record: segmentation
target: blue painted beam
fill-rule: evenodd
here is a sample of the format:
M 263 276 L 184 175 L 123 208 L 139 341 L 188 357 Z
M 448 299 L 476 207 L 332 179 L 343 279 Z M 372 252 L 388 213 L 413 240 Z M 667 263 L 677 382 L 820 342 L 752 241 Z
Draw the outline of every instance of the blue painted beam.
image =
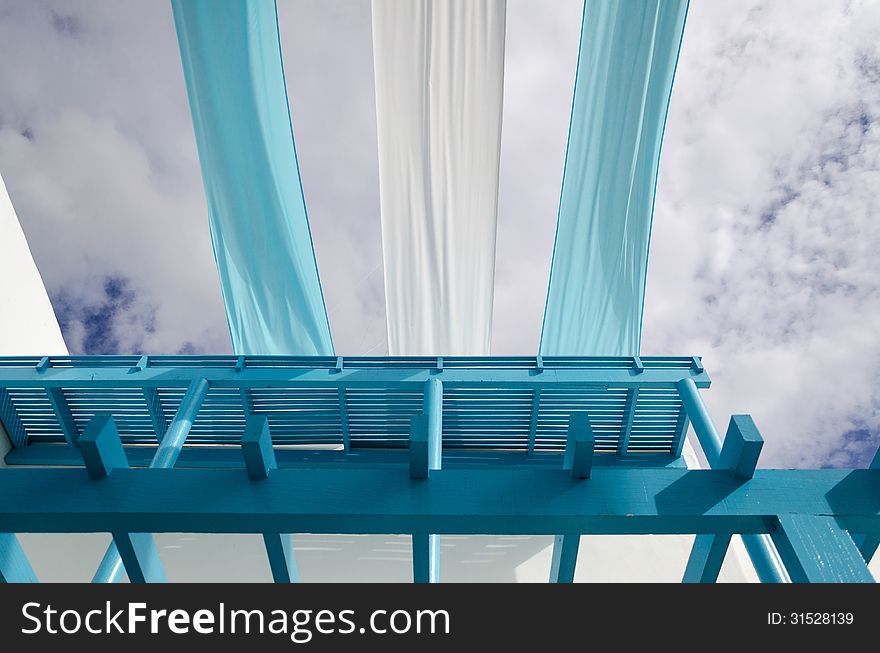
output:
M 150 465 L 151 468 L 169 468 L 173 467 L 184 443 L 195 420 L 202 403 L 207 395 L 209 388 L 209 382 L 203 378 L 198 378 L 191 381 L 182 399 L 179 407 L 160 444 Z
M 534 454 L 535 448 L 537 427 L 540 409 L 541 395 L 541 390 L 540 388 L 533 391 L 528 438 L 527 453 L 530 455 Z
M 256 480 L 268 478 L 270 471 L 277 467 L 268 421 L 264 415 L 248 415 L 244 432 L 241 442 L 241 448 L 247 471 L 250 478 Z
M 0 533 L 0 583 L 36 583 L 38 580 L 16 535 L 12 533 Z
M 119 531 L 112 533 L 113 541 L 131 583 L 159 583 L 168 582 L 151 533 L 132 533 Z
M 681 457 L 690 424 L 686 409 L 682 404 L 677 420 L 674 433 L 672 455 L 676 457 Z
M 710 467 L 715 468 L 721 451 L 722 441 L 704 404 L 695 383 L 689 378 L 684 378 L 676 384 L 681 399 L 702 450 Z
M 591 474 L 595 442 L 595 438 L 591 427 L 589 415 L 583 412 L 575 412 L 570 415 L 563 464 L 563 469 L 570 470 L 571 477 L 577 479 L 588 479 Z
M 422 414 L 411 417 L 410 422 L 409 454 L 410 478 L 415 480 L 428 479 L 429 469 L 429 465 L 428 416 Z
M 340 420 L 342 432 L 343 446 L 344 451 L 348 452 L 351 448 L 351 443 L 349 417 L 347 405 L 346 394 L 345 388 L 339 388 L 338 393 Z
M 684 573 L 682 583 L 715 583 L 717 579 L 731 540 L 731 534 L 702 534 L 696 536 Z
M 150 419 L 152 425 L 157 438 L 157 442 L 161 442 L 167 430 L 167 421 L 159 397 L 158 389 L 155 387 L 144 387 L 143 392 L 145 402 Z
M 62 389 L 57 387 L 51 387 L 46 389 L 47 394 L 50 404 L 54 411 L 63 435 L 69 446 L 76 448 L 79 433 L 74 419 L 65 397 Z
M 27 433 L 8 392 L 7 388 L 0 386 L 0 418 L 13 446 L 17 448 L 25 446 L 27 442 Z
M 704 454 L 710 467 L 715 468 L 718 464 L 723 446 L 721 439 L 703 402 L 697 386 L 693 379 L 685 378 L 676 384 L 683 405 Z M 763 583 L 784 583 L 789 581 L 787 572 L 781 564 L 781 560 L 770 537 L 763 535 L 744 535 L 742 539 L 756 572 Z M 702 364 L 698 357 L 694 357 L 692 369 L 702 371 Z M 755 444 L 749 444 L 750 451 L 754 451 Z
M 349 451 L 318 449 L 277 449 L 274 453 L 278 468 L 350 467 L 375 468 L 408 467 L 410 453 L 405 449 L 383 447 L 375 448 L 357 448 Z M 452 469 L 513 467 L 528 468 L 560 468 L 562 452 L 540 452 L 530 455 L 523 451 L 487 449 L 447 449 L 443 456 L 443 467 Z M 4 460 L 9 466 L 74 466 L 83 464 L 79 452 L 57 444 L 38 444 L 10 450 Z M 245 464 L 241 454 L 237 449 L 227 446 L 200 446 L 183 448 L 175 467 L 244 468 Z M 638 467 L 643 468 L 686 467 L 685 459 L 666 454 L 635 453 L 624 456 L 606 452 L 594 454 L 593 467 Z M 150 464 L 157 446 L 132 445 L 124 447 L 131 467 L 144 467 Z
M 122 531 L 113 531 L 113 543 L 106 552 L 93 579 L 99 582 L 118 582 L 122 580 L 122 567 L 124 566 L 131 582 L 152 582 L 163 577 L 164 573 L 150 533 L 133 533 Z M 190 382 L 173 419 L 157 448 L 149 465 L 150 468 L 166 469 L 174 466 L 209 388 L 209 384 L 206 379 L 199 377 Z M 117 558 L 121 558 L 123 565 L 117 563 Z M 141 581 L 136 578 L 146 579 Z
M 847 531 L 840 526 L 835 518 L 825 515 L 782 514 L 777 517 L 771 534 L 792 581 L 796 583 L 873 583 L 874 579 L 857 547 Z
M 158 582 L 167 582 L 152 534 L 148 533 L 130 533 L 116 530 L 112 532 L 113 544 L 103 558 L 95 578 L 112 578 L 117 574 L 121 576 L 121 570 L 111 551 L 115 549 L 116 554 L 120 559 L 132 583 Z M 108 479 L 115 469 L 128 469 L 129 465 L 112 414 L 98 414 L 89 423 L 80 439 L 80 451 L 90 478 L 94 480 Z
M 624 412 L 621 433 L 618 446 L 618 455 L 625 455 L 628 451 L 631 432 L 639 396 L 639 388 L 633 388 L 628 391 Z M 642 365 L 642 371 L 644 370 Z
M 741 534 L 741 539 L 748 554 L 760 582 L 770 584 L 787 583 L 791 582 L 789 575 L 772 539 L 769 534 L 764 533 L 760 534 Z
M 831 469 L 813 470 L 757 470 L 751 481 L 736 481 L 727 470 L 705 470 L 596 467 L 588 482 L 575 482 L 557 469 L 445 469 L 427 482 L 415 483 L 395 469 L 277 469 L 264 481 L 253 482 L 239 469 L 117 469 L 105 480 L 93 481 L 80 469 L 6 468 L 0 474 L 0 532 L 262 532 L 496 534 L 637 534 L 768 533 L 776 514 L 837 515 L 841 528 L 857 533 L 880 534 L 880 472 L 873 470 Z
M 729 470 L 736 480 L 748 480 L 753 477 L 763 444 L 763 440 L 751 417 L 747 415 L 735 415 L 731 419 L 715 468 Z M 684 583 L 711 583 L 716 581 L 731 540 L 731 534 L 698 535 L 695 539 L 683 577 Z
M 439 537 L 434 534 L 429 534 L 422 531 L 412 534 L 413 570 L 413 583 L 438 583 L 440 579 L 440 566 Z
M 427 427 L 428 449 L 429 460 L 428 464 L 430 470 L 440 470 L 442 463 L 442 427 L 443 405 L 443 384 L 439 379 L 433 378 L 427 381 L 425 385 L 423 404 L 423 412 L 428 418 Z
M 340 373 L 334 367 L 322 368 L 299 365 L 249 366 L 239 371 L 235 369 L 235 358 L 230 358 L 230 366 L 178 367 L 163 365 L 159 357 L 152 357 L 150 367 L 136 374 L 130 374 L 130 366 L 77 366 L 51 367 L 41 374 L 32 367 L 7 367 L 0 365 L 0 387 L 126 388 L 151 386 L 172 387 L 186 387 L 192 382 L 205 378 L 212 387 L 241 387 L 252 388 L 289 386 L 323 388 L 358 388 L 375 387 L 407 389 L 421 388 L 428 379 L 436 376 L 433 360 L 430 367 L 422 367 L 399 365 L 361 367 L 347 362 Z M 484 388 L 488 386 L 509 389 L 568 388 L 590 389 L 646 387 L 673 389 L 681 379 L 690 379 L 700 388 L 707 388 L 711 381 L 706 373 L 674 366 L 647 366 L 639 376 L 632 373 L 631 359 L 620 358 L 622 365 L 611 359 L 607 368 L 595 363 L 582 367 L 571 365 L 555 368 L 545 367 L 543 373 L 537 374 L 534 369 L 515 367 L 488 367 L 483 364 L 470 367 L 451 367 L 447 357 L 442 379 L 447 388 Z M 476 359 L 477 363 L 494 359 Z
M 279 583 L 293 583 L 298 582 L 298 573 L 295 556 L 290 534 L 280 533 L 263 533 L 263 538 L 274 582 Z
M 442 469 L 442 444 L 443 384 L 439 379 L 431 378 L 425 384 L 423 403 L 423 412 L 427 420 L 424 426 L 426 430 L 428 457 L 428 472 Z M 440 536 L 435 534 L 414 533 L 412 538 L 413 554 L 413 575 L 416 582 L 438 583 L 440 576 Z
M 550 577 L 548 582 L 555 583 L 573 583 L 576 567 L 580 538 L 580 533 L 570 533 L 572 534 L 557 535 L 554 541 L 552 553 Z
M 753 478 L 764 442 L 755 424 L 750 415 L 735 415 L 731 418 L 717 463 L 716 469 L 729 469 L 735 479 L 746 480 Z
M 874 534 L 859 538 L 858 547 L 866 563 L 870 563 L 877 550 L 880 545 L 880 535 Z
M 120 582 L 124 575 L 124 568 L 117 548 L 115 542 L 111 542 L 102 559 L 91 582 L 94 583 L 107 583 Z
M 91 419 L 79 441 L 79 449 L 83 462 L 90 477 L 96 480 L 107 478 L 114 469 L 130 467 L 114 420 L 111 414 L 105 413 L 96 415 Z

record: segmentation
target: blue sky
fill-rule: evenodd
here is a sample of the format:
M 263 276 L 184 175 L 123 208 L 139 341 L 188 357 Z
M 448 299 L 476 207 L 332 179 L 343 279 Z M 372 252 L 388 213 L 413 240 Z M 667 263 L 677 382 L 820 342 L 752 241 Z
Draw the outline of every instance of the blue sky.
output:
M 864 464 L 880 442 L 880 286 L 876 253 L 880 247 L 880 47 L 880 2 L 771 1 L 692 2 L 664 142 L 648 277 L 643 354 L 701 354 L 714 382 L 705 399 L 722 427 L 731 413 L 752 412 L 767 442 L 763 463 L 788 466 Z M 50 2 L 0 0 L 0 167 L 72 352 L 230 352 L 230 344 L 208 235 L 206 209 L 170 8 L 166 2 L 101 0 Z M 304 187 L 336 348 L 342 353 L 383 354 L 385 345 L 374 97 L 368 0 L 279 0 L 283 53 Z M 582 9 L 579 0 L 509 0 L 493 351 L 498 354 L 536 352 L 552 247 Z

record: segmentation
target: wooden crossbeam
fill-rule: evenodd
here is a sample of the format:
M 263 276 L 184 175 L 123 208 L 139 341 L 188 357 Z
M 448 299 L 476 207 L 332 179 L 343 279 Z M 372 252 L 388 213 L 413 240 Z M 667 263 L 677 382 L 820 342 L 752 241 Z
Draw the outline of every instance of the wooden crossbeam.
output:
M 874 579 L 857 547 L 847 531 L 840 526 L 834 517 L 825 515 L 781 514 L 775 520 L 771 536 L 793 582 L 800 583 L 854 582 L 873 583 Z
M 76 447 L 79 434 L 76 424 L 63 392 L 61 388 L 56 387 L 46 388 L 47 395 L 50 403 L 54 411 L 64 437 L 69 446 Z
M 555 583 L 570 583 L 574 582 L 580 539 L 580 533 L 570 533 L 572 534 L 557 535 L 554 541 L 552 553 L 550 577 L 548 582 Z
M 217 532 L 412 533 L 420 530 L 441 534 L 630 534 L 769 533 L 775 514 L 836 515 L 842 528 L 857 533 L 880 534 L 880 470 L 827 469 L 813 470 L 757 470 L 750 481 L 738 481 L 726 470 L 692 470 L 677 468 L 594 467 L 589 481 L 576 482 L 558 469 L 445 469 L 426 482 L 415 483 L 397 468 L 277 469 L 267 479 L 255 483 L 240 469 L 115 469 L 105 480 L 92 481 L 82 468 L 9 468 L 0 471 L 0 514 L 5 532 Z
M 16 535 L 12 533 L 0 533 L 0 583 L 34 583 L 38 580 Z
M 108 414 L 98 414 L 90 421 L 80 440 L 80 450 L 87 471 L 92 480 L 108 479 L 115 469 L 128 469 L 129 465 L 112 415 Z M 113 530 L 112 534 L 114 546 L 132 583 L 161 582 L 167 581 L 152 534 L 148 533 L 132 533 L 121 530 Z M 108 560 L 106 565 L 111 565 L 116 561 Z M 101 568 L 106 564 L 102 561 Z
M 575 412 L 570 415 L 565 451 L 563 459 L 563 469 L 570 470 L 571 477 L 577 479 L 587 479 L 591 474 L 595 441 L 588 414 L 583 412 Z
M 246 425 L 241 441 L 241 448 L 248 474 L 251 479 L 256 480 L 268 478 L 270 471 L 277 467 L 268 421 L 264 415 L 249 415 L 246 420 Z

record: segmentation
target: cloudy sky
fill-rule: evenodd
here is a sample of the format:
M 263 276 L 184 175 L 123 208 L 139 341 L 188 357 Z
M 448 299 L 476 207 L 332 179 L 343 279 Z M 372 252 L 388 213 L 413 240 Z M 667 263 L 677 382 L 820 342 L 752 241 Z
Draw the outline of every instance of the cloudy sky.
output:
M 648 277 L 643 354 L 701 354 L 715 383 L 705 396 L 720 426 L 735 412 L 752 412 L 766 440 L 764 466 L 865 465 L 880 442 L 880 281 L 876 252 L 880 251 L 880 2 L 836 0 L 699 0 L 690 9 L 664 144 Z M 162 0 L 0 1 L 0 167 L 72 353 L 159 353 L 232 351 L 207 229 L 206 208 L 170 6 Z M 369 0 L 279 0 L 282 46 L 302 176 L 335 344 L 342 354 L 382 354 L 386 350 Z M 493 352 L 534 354 L 537 347 L 554 234 L 582 6 L 580 0 L 509 0 Z

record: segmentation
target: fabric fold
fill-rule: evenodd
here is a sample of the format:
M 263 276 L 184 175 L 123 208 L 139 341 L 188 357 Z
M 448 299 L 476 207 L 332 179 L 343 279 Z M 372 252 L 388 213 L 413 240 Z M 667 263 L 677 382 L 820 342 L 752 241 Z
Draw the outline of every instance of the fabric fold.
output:
M 314 253 L 297 161 L 282 64 L 275 2 L 256 0 L 217 1 L 213 0 L 172 0 L 172 5 L 208 206 L 210 231 L 234 350 L 237 354 L 264 355 L 333 355 L 333 345 Z

